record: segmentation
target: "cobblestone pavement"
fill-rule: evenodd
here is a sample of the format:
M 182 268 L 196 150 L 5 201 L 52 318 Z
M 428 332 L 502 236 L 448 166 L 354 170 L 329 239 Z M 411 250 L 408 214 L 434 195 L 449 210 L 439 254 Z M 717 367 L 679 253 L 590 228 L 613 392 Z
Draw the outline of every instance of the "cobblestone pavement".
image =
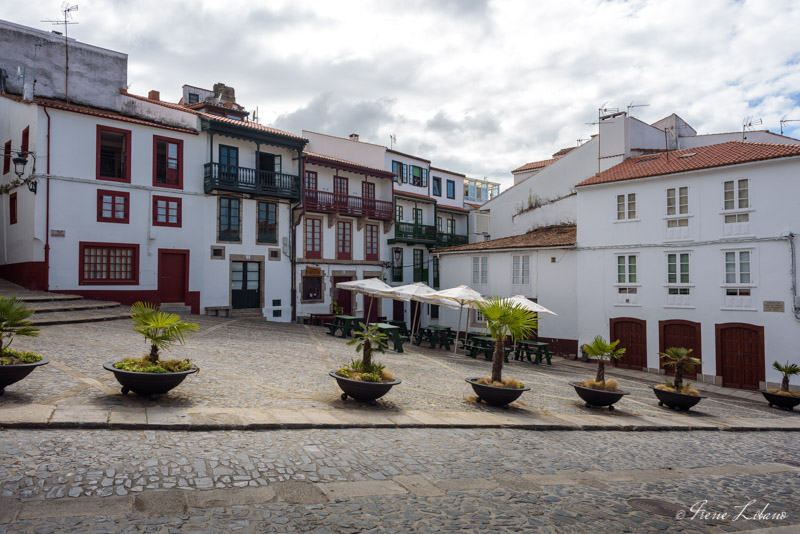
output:
M 367 410 L 395 414 L 410 410 L 446 411 L 471 413 L 497 410 L 474 402 L 473 392 L 463 378 L 489 375 L 490 362 L 406 344 L 407 352 L 400 354 L 390 351 L 377 357 L 402 382 L 374 407 L 341 400 L 338 388 L 327 372 L 355 356 L 354 348 L 345 346 L 345 340 L 327 335 L 325 328 L 288 324 L 267 323 L 262 320 L 190 317 L 201 325 L 201 332 L 189 338 L 186 346 L 176 346 L 171 352 L 172 357 L 193 359 L 202 371 L 186 379 L 185 383 L 156 402 L 133 395 L 122 396 L 113 375 L 102 368 L 102 363 L 145 354 L 148 347 L 127 321 L 52 326 L 43 328 L 39 338 L 16 339 L 15 348 L 39 351 L 51 359 L 51 364 L 40 368 L 23 381 L 8 387 L 0 402 L 0 407 L 25 405 L 84 406 L 92 408 L 126 407 L 253 408 L 336 410 Z M 551 366 L 512 361 L 504 367 L 504 376 L 517 378 L 534 388 L 507 412 L 522 414 L 585 414 L 599 411 L 586 409 L 567 382 L 592 377 L 596 367 L 589 363 L 580 368 L 557 357 Z M 770 409 L 765 402 L 710 393 L 689 416 L 699 421 L 708 416 L 777 420 L 795 417 L 799 414 Z M 632 393 L 617 404 L 618 415 L 657 416 L 669 411 L 659 407 L 649 386 L 661 378 L 639 372 L 637 377 L 619 374 L 620 388 Z
M 273 532 L 433 532 L 453 530 L 499 532 L 721 532 L 780 527 L 791 533 L 800 530 L 800 446 L 795 433 L 544 432 L 490 429 L 370 429 L 316 430 L 263 432 L 220 432 L 9 430 L 0 433 L 0 532 Z M 677 506 L 667 516 L 636 510 L 629 499 L 656 499 Z M 717 518 L 695 514 L 699 502 Z M 686 518 L 675 520 L 676 509 L 685 510 Z M 743 517 L 733 519 L 750 500 Z

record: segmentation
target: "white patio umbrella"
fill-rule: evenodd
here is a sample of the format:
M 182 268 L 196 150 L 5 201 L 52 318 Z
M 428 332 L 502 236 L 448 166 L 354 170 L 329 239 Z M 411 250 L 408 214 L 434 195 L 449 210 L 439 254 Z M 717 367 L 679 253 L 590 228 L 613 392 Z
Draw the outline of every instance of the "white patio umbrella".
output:
M 385 290 L 392 289 L 392 287 L 377 278 L 364 279 L 337 283 L 336 287 L 339 289 L 343 289 L 353 291 L 365 295 L 376 296 Z M 368 311 L 365 318 L 365 321 L 369 321 L 373 299 L 371 299 Z
M 454 348 L 454 354 L 456 354 L 458 337 L 460 332 L 460 328 L 461 318 L 464 306 L 468 307 L 468 315 L 470 308 L 475 308 L 477 303 L 485 302 L 484 298 L 480 293 L 465 285 L 461 285 L 453 288 L 436 292 L 430 296 L 452 301 L 459 305 L 459 316 L 456 337 L 456 342 Z M 465 327 L 465 344 L 466 340 L 467 329 Z
M 431 296 L 437 292 L 434 289 L 421 282 L 417 282 L 401 286 L 393 287 L 378 293 L 379 296 L 405 301 L 413 300 L 436 305 L 441 305 L 455 308 L 456 306 L 451 301 Z M 411 327 L 411 333 L 413 334 L 416 321 L 416 317 L 419 313 L 419 306 L 415 315 L 412 319 Z
M 521 295 L 516 295 L 502 300 L 512 305 L 519 305 L 526 309 L 539 313 L 543 313 L 548 314 L 557 315 L 556 313 L 540 305 Z

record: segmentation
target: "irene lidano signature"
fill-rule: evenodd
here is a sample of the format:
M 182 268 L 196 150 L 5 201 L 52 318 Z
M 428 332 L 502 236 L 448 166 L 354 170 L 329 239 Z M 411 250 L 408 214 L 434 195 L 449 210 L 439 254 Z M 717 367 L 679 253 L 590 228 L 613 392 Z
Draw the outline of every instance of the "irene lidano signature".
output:
M 693 504 L 690 508 L 688 512 L 681 510 L 676 514 L 676 519 L 682 519 L 687 518 L 698 521 L 765 521 L 786 520 L 789 516 L 788 512 L 770 510 L 771 503 L 767 502 L 762 506 L 755 500 L 750 500 L 745 504 L 733 507 L 731 511 L 720 511 L 709 509 L 707 500 L 700 500 Z

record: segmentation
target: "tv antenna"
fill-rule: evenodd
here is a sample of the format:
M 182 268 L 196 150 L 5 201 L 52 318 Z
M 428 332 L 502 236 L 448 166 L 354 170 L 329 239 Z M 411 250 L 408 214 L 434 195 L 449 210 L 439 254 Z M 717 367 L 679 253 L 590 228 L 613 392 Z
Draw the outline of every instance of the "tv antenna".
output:
M 762 125 L 762 119 L 753 119 L 753 116 L 748 116 L 743 119 L 742 134 L 742 140 L 745 141 L 745 131 L 753 131 L 753 126 Z
M 390 137 L 390 149 L 393 149 L 393 145 L 397 143 L 396 138 L 396 134 L 392 134 L 388 137 Z
M 796 122 L 800 122 L 800 119 L 787 119 L 787 115 L 785 115 L 781 118 L 780 123 L 780 132 L 782 136 L 784 132 L 784 125 L 785 123 Z
M 628 116 L 632 116 L 630 111 L 634 108 L 641 107 L 649 107 L 649 104 L 636 104 L 632 101 L 627 107 L 627 110 Z
M 41 22 L 48 22 L 54 25 L 64 25 L 65 53 L 65 99 L 67 103 L 69 103 L 68 82 L 69 75 L 68 28 L 69 24 L 78 24 L 78 22 L 73 22 L 71 13 L 78 10 L 78 5 L 71 5 L 66 1 L 62 3 L 61 10 L 63 14 L 63 20 L 44 20 Z

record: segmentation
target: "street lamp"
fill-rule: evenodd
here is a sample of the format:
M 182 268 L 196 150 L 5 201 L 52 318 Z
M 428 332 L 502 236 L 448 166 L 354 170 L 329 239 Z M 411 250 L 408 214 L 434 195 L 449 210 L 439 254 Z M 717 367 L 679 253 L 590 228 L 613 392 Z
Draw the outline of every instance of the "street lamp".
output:
M 38 180 L 32 177 L 33 172 L 35 172 L 35 155 L 31 152 L 18 152 L 16 157 L 12 159 L 14 166 L 14 171 L 20 180 L 24 174 L 27 161 L 27 157 L 30 155 L 34 160 L 31 174 L 25 179 L 23 181 L 31 192 L 35 193 L 36 195 Z

